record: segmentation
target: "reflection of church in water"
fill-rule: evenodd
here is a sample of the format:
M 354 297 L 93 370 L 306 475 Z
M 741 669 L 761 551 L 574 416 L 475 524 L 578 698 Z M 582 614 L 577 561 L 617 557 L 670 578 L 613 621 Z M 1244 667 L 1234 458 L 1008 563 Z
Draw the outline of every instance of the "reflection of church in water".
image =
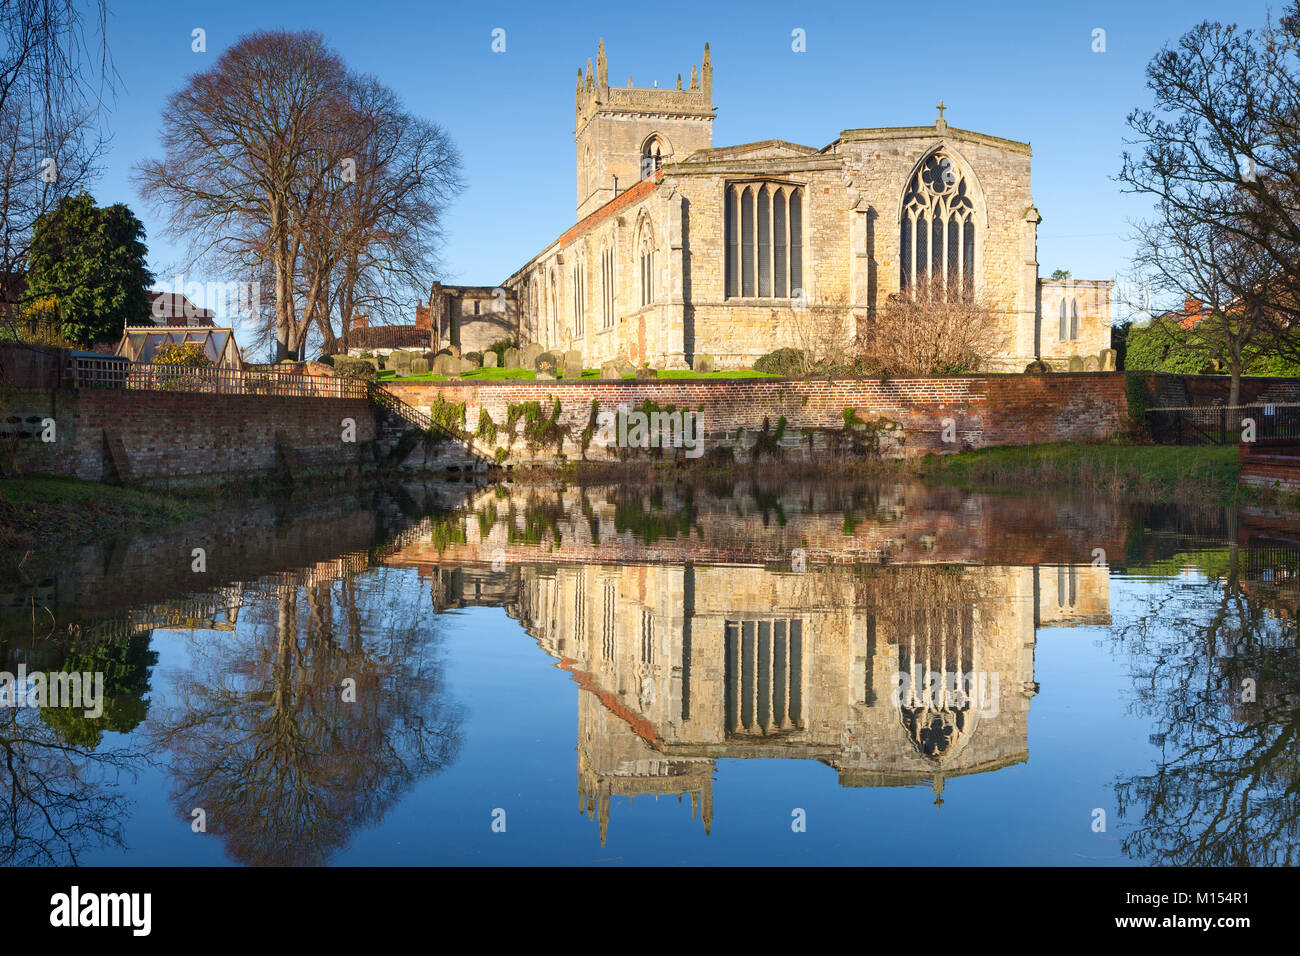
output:
M 447 585 L 474 603 L 503 603 L 580 687 L 578 706 L 579 809 L 598 820 L 603 844 L 613 797 L 664 796 L 690 799 L 691 812 L 709 830 L 713 811 L 713 767 L 715 759 L 773 757 L 818 760 L 837 770 L 841 786 L 858 787 L 930 784 L 940 805 L 945 779 L 1002 768 L 1028 759 L 1028 708 L 1035 693 L 1034 654 L 1037 627 L 1109 622 L 1107 570 L 1088 566 L 920 566 L 861 569 L 820 567 L 797 573 L 752 566 L 541 564 L 520 566 L 510 594 L 480 595 L 476 572 L 461 568 Z M 940 676 L 926 693 L 925 674 Z

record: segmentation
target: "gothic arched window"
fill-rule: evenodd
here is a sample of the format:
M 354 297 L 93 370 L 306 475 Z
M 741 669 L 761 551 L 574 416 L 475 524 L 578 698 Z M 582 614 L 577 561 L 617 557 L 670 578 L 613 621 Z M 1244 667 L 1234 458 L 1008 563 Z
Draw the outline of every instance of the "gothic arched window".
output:
M 640 280 L 641 298 L 640 305 L 645 306 L 651 304 L 654 300 L 655 293 L 654 282 L 654 260 L 655 252 L 648 226 L 643 229 L 639 247 L 640 263 Z
M 724 204 L 724 223 L 726 258 L 724 281 L 726 297 L 788 298 L 802 295 L 802 187 L 776 183 L 730 185 L 727 189 Z
M 973 292 L 975 272 L 975 210 L 967 182 L 955 160 L 942 150 L 937 150 L 924 161 L 908 185 L 904 195 L 900 224 L 900 289 L 907 291 L 928 285 L 945 294 L 953 291 L 962 296 L 968 296 Z
M 642 179 L 650 178 L 661 169 L 669 152 L 660 136 L 656 134 L 647 139 L 642 148 L 641 175 Z

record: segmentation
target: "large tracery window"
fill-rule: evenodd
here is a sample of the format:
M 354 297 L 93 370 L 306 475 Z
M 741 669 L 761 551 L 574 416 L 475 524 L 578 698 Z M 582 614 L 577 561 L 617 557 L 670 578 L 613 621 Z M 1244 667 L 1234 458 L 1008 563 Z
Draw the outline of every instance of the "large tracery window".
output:
M 726 297 L 788 298 L 802 295 L 802 187 L 775 183 L 732 184 L 727 188 L 724 210 L 726 245 L 725 292 Z
M 900 289 L 906 291 L 928 286 L 939 292 L 969 296 L 973 290 L 975 273 L 975 211 L 967 183 L 955 161 L 940 149 L 929 156 L 911 180 L 904 195 L 900 227 Z

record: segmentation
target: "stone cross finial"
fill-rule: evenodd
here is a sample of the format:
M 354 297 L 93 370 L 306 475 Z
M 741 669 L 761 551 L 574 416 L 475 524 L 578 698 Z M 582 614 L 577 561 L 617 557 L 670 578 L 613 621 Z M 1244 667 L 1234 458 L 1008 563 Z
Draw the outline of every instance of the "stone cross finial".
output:
M 946 106 L 941 99 L 936 108 L 939 112 L 939 117 L 935 124 L 937 129 L 942 129 L 946 128 L 946 121 L 943 116 Z

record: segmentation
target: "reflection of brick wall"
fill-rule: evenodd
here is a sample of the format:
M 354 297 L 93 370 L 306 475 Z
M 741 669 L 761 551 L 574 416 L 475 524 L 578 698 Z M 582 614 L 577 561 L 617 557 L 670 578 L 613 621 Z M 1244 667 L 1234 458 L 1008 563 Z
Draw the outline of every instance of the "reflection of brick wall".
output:
M 845 408 L 867 421 L 884 417 L 903 425 L 906 455 L 953 451 L 965 448 L 1070 441 L 1100 441 L 1125 432 L 1130 425 L 1123 374 L 1072 374 L 904 378 L 889 380 L 792 381 L 769 379 L 540 382 L 504 381 L 396 384 L 392 389 L 409 404 L 427 408 L 435 399 L 468 404 L 466 422 L 478 423 L 480 409 L 486 409 L 501 430 L 501 445 L 510 405 L 536 401 L 548 408 L 555 398 L 562 402 L 560 423 L 570 430 L 561 450 L 570 459 L 582 458 L 581 435 L 588 424 L 593 399 L 602 411 L 614 411 L 620 404 L 635 409 L 648 400 L 663 408 L 698 409 L 707 451 L 715 447 L 736 447 L 736 429 L 746 430 L 736 450 L 737 459 L 746 461 L 765 420 L 773 431 L 782 417 L 787 423 L 782 447 L 787 459 L 815 460 L 836 455 L 836 439 L 843 433 Z M 518 436 L 511 447 L 511 461 L 548 460 L 556 455 L 555 445 L 530 452 Z M 946 417 L 955 423 L 957 443 L 942 441 Z M 592 444 L 586 457 L 597 461 L 612 457 L 606 450 Z M 811 447 L 805 429 L 815 431 Z
M 356 464 L 375 436 L 375 413 L 366 399 L 218 395 L 89 389 L 76 392 L 7 391 L 3 398 L 11 407 L 55 418 L 57 441 L 46 444 L 37 437 L 20 441 L 16 452 L 22 472 L 55 473 L 88 480 L 103 480 L 106 468 L 104 434 L 107 429 L 121 438 L 136 480 L 227 478 L 265 474 L 277 465 L 276 434 L 282 431 L 302 466 L 313 468 Z M 355 443 L 342 442 L 342 419 L 356 421 Z

